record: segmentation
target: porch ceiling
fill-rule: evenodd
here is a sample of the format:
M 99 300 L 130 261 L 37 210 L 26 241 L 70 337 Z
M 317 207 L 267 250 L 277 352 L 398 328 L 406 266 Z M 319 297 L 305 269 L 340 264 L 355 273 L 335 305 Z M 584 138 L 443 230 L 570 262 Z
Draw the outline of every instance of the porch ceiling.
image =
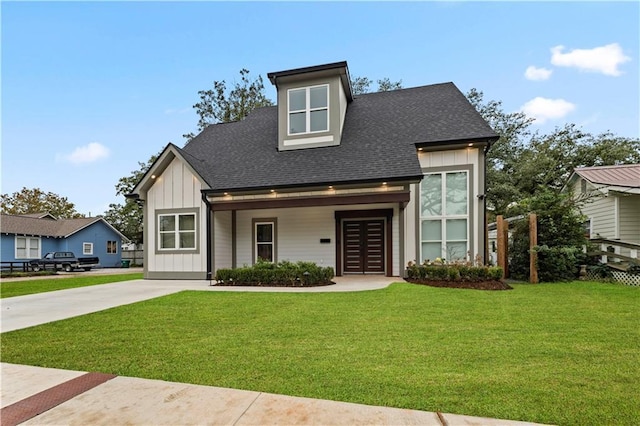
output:
M 380 192 L 375 193 L 344 195 L 327 196 L 325 195 L 301 197 L 294 197 L 252 200 L 245 200 L 215 201 L 209 203 L 213 211 L 224 211 L 279 208 L 308 207 L 320 206 L 389 203 L 406 203 L 410 201 L 410 193 L 407 189 L 406 191 Z

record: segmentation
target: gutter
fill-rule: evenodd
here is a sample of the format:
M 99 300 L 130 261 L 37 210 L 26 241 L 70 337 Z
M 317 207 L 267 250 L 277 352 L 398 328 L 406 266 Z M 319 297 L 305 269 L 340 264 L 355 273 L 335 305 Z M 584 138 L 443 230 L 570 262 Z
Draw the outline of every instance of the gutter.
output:
M 206 193 L 202 190 L 202 199 L 205 204 L 207 208 L 206 217 L 206 234 L 205 232 L 206 240 L 206 280 L 211 281 L 212 279 L 212 270 L 211 247 L 211 205 L 208 200 Z

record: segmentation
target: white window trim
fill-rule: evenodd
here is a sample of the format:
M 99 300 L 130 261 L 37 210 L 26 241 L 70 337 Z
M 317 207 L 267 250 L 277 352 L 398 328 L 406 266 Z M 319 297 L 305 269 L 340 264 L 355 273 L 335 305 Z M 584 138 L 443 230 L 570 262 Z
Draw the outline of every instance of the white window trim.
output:
M 330 128 L 330 89 L 328 84 L 321 84 L 312 86 L 292 88 L 287 90 L 287 136 L 294 136 L 328 132 Z M 323 87 L 323 86 L 327 88 L 327 106 L 319 108 L 310 108 L 310 89 L 319 87 Z M 311 111 L 327 110 L 327 124 L 326 129 L 323 130 L 311 131 Z M 290 92 L 295 91 L 304 90 L 307 92 L 305 98 L 306 104 L 304 110 L 292 110 L 289 108 L 290 104 Z M 290 117 L 292 113 L 299 113 L 301 112 L 305 112 L 305 121 L 306 119 L 305 128 L 308 129 L 304 132 L 291 133 Z
M 14 239 L 14 259 L 40 259 L 42 255 L 42 242 L 40 237 L 36 237 L 20 236 L 16 235 Z M 25 239 L 25 244 L 26 256 L 18 256 L 18 239 Z M 36 240 L 38 245 L 38 249 L 37 256 L 33 257 L 29 256 L 31 249 L 30 244 L 31 240 Z
M 470 171 L 463 169 L 458 170 L 450 170 L 439 172 L 433 172 L 425 173 L 425 175 L 438 175 L 442 176 L 441 182 L 442 206 L 440 215 L 434 216 L 423 216 L 422 211 L 422 181 L 420 184 L 419 190 L 420 195 L 419 199 L 420 223 L 419 229 L 420 241 L 420 251 L 421 263 L 425 258 L 422 252 L 422 243 L 433 243 L 440 242 L 441 246 L 441 257 L 449 261 L 447 250 L 447 242 L 461 242 L 464 240 L 454 240 L 448 241 L 446 237 L 446 232 L 447 220 L 466 219 L 466 249 L 464 255 L 465 260 L 470 249 L 470 237 L 469 232 L 470 220 L 470 216 L 469 212 L 470 206 L 469 188 L 470 182 Z M 466 179 L 467 196 L 466 213 L 464 214 L 446 215 L 446 174 L 465 173 Z M 439 220 L 441 224 L 441 240 L 428 240 L 423 237 L 422 232 L 422 222 L 426 220 Z
M 252 240 L 253 248 L 253 264 L 257 263 L 258 259 L 258 252 L 257 229 L 258 225 L 272 225 L 272 239 L 271 243 L 272 247 L 272 254 L 273 258 L 270 262 L 277 262 L 277 218 L 268 218 L 266 219 L 254 219 L 253 222 Z M 266 243 L 259 243 L 262 244 L 268 244 Z
M 178 251 L 182 252 L 186 251 L 189 252 L 193 252 L 197 250 L 198 242 L 198 215 L 194 212 L 186 212 L 182 213 L 158 213 L 158 225 L 160 222 L 160 218 L 164 216 L 173 216 L 175 219 L 175 229 L 172 231 L 161 231 L 160 226 L 157 226 L 158 250 L 162 252 Z M 194 216 L 194 229 L 193 231 L 180 231 L 179 226 L 179 220 L 180 216 Z M 179 247 L 180 235 L 181 233 L 192 232 L 194 235 L 194 247 Z M 173 232 L 174 234 L 175 247 L 162 247 L 162 234 L 167 234 Z
M 93 255 L 94 247 L 93 243 L 91 242 L 83 242 L 82 251 L 83 255 Z M 88 245 L 90 248 L 90 250 L 85 250 L 85 245 Z

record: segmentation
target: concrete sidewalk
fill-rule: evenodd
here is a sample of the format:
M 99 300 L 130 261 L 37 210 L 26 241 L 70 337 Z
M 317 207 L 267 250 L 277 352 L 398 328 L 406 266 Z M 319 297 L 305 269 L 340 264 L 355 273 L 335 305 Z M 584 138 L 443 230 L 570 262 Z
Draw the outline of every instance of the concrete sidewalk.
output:
M 3 426 L 19 424 L 30 425 L 207 425 L 421 425 L 429 426 L 464 425 L 502 426 L 535 425 L 531 423 L 437 413 L 271 394 L 266 393 L 135 378 L 103 375 L 91 384 L 87 385 L 96 374 L 2 363 L 1 422 Z
M 236 425 L 468 425 L 534 425 L 529 423 L 382 407 L 271 394 L 258 392 L 108 375 L 1 363 L 1 424 L 76 425 L 149 425 L 223 424 Z M 358 276 L 354 277 L 337 277 L 333 286 L 305 288 L 226 287 L 210 286 L 209 281 L 151 280 L 137 280 L 1 299 L 1 332 L 16 330 L 166 295 L 185 290 L 265 292 L 347 292 L 381 289 L 396 281 L 401 281 L 399 277 Z

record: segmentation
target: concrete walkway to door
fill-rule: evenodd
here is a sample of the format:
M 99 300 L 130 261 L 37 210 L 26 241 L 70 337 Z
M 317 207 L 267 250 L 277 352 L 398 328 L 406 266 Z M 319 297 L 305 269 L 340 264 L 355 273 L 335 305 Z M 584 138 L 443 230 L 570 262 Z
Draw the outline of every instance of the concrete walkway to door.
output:
M 0 332 L 6 332 L 60 320 L 167 295 L 186 290 L 253 292 L 341 292 L 375 290 L 387 287 L 391 282 L 403 281 L 398 277 L 386 277 L 379 275 L 350 275 L 334 278 L 336 285 L 303 288 L 297 287 L 242 287 L 212 286 L 209 281 L 199 280 L 136 280 L 77 288 L 8 298 L 0 299 L 1 315 Z

